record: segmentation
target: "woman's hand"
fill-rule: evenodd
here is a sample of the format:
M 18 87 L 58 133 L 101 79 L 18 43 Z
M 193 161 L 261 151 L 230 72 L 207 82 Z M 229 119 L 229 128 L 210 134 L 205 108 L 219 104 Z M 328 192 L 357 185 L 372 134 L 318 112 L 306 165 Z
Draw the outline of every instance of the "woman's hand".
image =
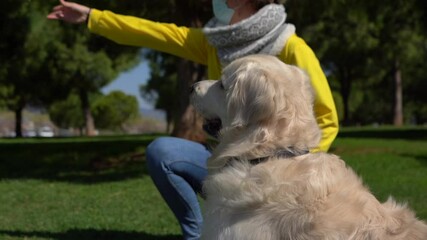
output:
M 48 19 L 61 20 L 70 23 L 78 24 L 86 22 L 86 21 L 89 17 L 90 12 L 90 8 L 86 6 L 71 2 L 67 2 L 64 0 L 60 0 L 61 4 L 54 7 L 51 13 L 49 13 L 47 17 Z

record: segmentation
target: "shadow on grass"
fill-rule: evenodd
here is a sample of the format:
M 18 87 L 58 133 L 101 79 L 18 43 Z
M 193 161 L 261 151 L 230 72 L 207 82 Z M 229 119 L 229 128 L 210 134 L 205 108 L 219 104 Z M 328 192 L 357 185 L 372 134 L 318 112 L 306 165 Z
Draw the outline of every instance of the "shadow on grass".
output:
M 354 128 L 341 130 L 338 134 L 338 138 L 368 138 L 391 139 L 397 139 L 420 140 L 427 140 L 427 128 L 423 128 L 419 127 L 420 128 L 381 128 L 375 129 L 377 128 L 362 129 Z
M 145 158 L 144 154 L 145 148 L 154 138 L 141 137 L 129 140 L 120 138 L 103 140 L 97 139 L 93 141 L 87 139 L 72 141 L 67 141 L 51 139 L 48 141 L 41 140 L 31 142 L 19 141 L 0 143 L 0 179 L 35 179 L 57 181 L 63 181 L 76 183 L 89 184 L 103 182 L 116 181 L 139 177 L 147 173 L 145 166 Z
M 182 238 L 182 236 L 176 235 L 155 235 L 149 234 L 142 232 L 130 232 L 110 230 L 83 229 L 82 229 L 72 229 L 65 232 L 59 233 L 54 233 L 42 231 L 22 231 L 18 230 L 14 231 L 10 231 L 0 230 L 0 235 L 4 235 L 8 237 L 16 237 L 25 239 L 30 238 L 42 238 L 58 240 L 142 240 L 140 239 L 149 240 L 177 240 Z
M 427 167 L 427 155 L 421 154 L 398 154 L 403 157 L 407 157 L 415 159 L 424 165 L 426 165 Z

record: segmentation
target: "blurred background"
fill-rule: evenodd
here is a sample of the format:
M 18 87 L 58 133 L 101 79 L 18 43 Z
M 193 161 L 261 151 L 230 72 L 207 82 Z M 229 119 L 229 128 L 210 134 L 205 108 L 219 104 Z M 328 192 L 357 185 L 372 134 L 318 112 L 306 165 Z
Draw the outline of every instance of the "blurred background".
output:
M 159 132 L 201 141 L 204 137 L 200 127 L 201 120 L 189 106 L 187 89 L 193 82 L 205 78 L 204 67 L 172 56 L 147 49 L 122 46 L 90 33 L 84 25 L 72 25 L 56 21 L 47 21 L 46 16 L 52 7 L 59 3 L 55 0 L 3 0 L 0 4 L 1 39 L 0 46 L 0 136 L 6 137 L 59 136 L 118 134 L 135 134 Z M 288 22 L 296 25 L 298 34 L 304 38 L 317 54 L 331 86 L 342 126 L 425 125 L 427 121 L 426 89 L 427 29 L 426 2 L 421 0 L 392 0 L 387 2 L 374 0 L 288 0 L 285 4 L 288 14 Z M 120 1 L 116 0 L 102 1 L 88 0 L 81 3 L 95 8 L 111 10 L 115 12 L 196 27 L 201 27 L 211 17 L 210 1 L 172 0 L 145 1 L 133 0 Z

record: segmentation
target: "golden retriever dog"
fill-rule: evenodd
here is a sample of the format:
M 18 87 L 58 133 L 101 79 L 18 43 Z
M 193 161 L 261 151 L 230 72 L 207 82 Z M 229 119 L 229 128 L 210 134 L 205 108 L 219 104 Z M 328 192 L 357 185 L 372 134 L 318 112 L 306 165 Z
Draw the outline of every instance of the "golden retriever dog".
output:
M 196 83 L 192 88 L 191 101 L 197 110 L 207 119 L 221 118 L 222 126 L 219 136 L 219 142 L 208 161 L 209 175 L 204 184 L 206 199 L 204 203 L 204 227 L 202 233 L 203 239 L 222 240 L 310 240 L 322 239 L 333 240 L 345 239 L 360 240 L 373 239 L 396 240 L 427 239 L 427 225 L 416 218 L 414 213 L 405 206 L 390 199 L 385 203 L 380 203 L 364 185 L 358 176 L 336 155 L 320 152 L 307 152 L 317 146 L 321 135 L 313 111 L 313 92 L 308 78 L 304 72 L 296 67 L 284 64 L 275 57 L 264 55 L 253 55 L 236 60 L 226 67 L 220 80 L 216 81 L 207 80 Z

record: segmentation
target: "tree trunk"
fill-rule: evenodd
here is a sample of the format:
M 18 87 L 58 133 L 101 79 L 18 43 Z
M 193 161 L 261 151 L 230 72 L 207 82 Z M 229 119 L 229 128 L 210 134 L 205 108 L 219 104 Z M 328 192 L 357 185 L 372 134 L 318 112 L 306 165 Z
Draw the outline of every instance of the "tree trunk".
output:
M 15 137 L 19 137 L 19 138 L 23 137 L 22 126 L 22 117 L 23 107 L 19 106 L 15 109 Z
M 91 112 L 89 100 L 87 91 L 80 89 L 79 96 L 80 96 L 82 111 L 83 111 L 83 115 L 85 119 L 85 134 L 88 136 L 95 136 L 96 134 L 94 120 Z
M 171 111 L 166 111 L 166 133 L 169 133 L 167 134 L 171 133 L 171 130 L 173 122 L 174 118 L 173 120 L 173 115 Z
M 345 69 L 342 70 L 340 70 L 340 84 L 341 82 L 340 91 L 342 97 L 343 103 L 343 125 L 346 126 L 350 125 L 349 106 L 349 102 L 351 87 L 351 82 L 350 78 Z
M 174 129 L 171 135 L 178 137 L 198 142 L 205 142 L 206 136 L 202 128 L 203 122 L 202 118 L 194 109 L 189 102 L 189 90 L 191 85 L 195 82 L 201 79 L 204 75 L 204 71 L 199 68 L 203 68 L 196 64 L 190 62 L 186 60 L 179 60 L 178 67 L 178 89 L 179 103 L 178 112 L 174 122 L 175 122 Z
M 189 102 L 189 89 L 192 84 L 203 79 L 205 75 L 205 67 L 183 59 L 180 59 L 177 65 L 178 79 L 178 84 L 177 88 L 179 100 L 179 105 L 176 118 L 175 116 L 174 127 L 172 134 L 174 136 L 183 138 L 198 142 L 206 142 L 206 135 L 204 132 L 202 127 L 203 123 L 203 119 L 192 107 Z M 202 12 L 197 8 L 203 6 L 200 4 L 191 4 L 190 1 L 182 0 L 177 0 L 173 13 L 176 17 L 176 23 L 192 27 L 201 27 L 202 23 L 197 13 Z
M 396 126 L 402 126 L 403 124 L 403 107 L 402 86 L 402 80 L 401 73 L 400 64 L 398 60 L 395 60 L 394 66 L 393 69 L 394 91 L 394 106 L 393 125 Z

